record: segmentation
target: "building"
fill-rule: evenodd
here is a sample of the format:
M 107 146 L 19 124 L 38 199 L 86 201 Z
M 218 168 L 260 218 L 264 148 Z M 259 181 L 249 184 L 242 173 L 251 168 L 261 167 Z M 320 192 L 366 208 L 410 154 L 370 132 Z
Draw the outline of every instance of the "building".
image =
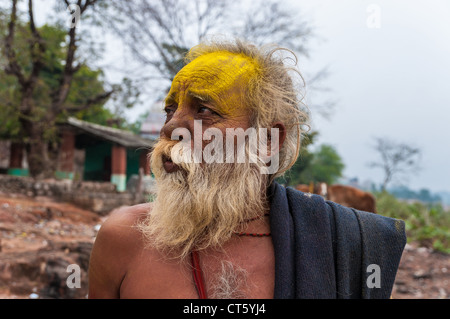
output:
M 160 131 L 164 124 L 166 119 L 166 115 L 164 113 L 160 112 L 150 112 L 147 117 L 145 121 L 141 124 L 140 134 L 143 138 L 147 138 L 152 140 L 156 140 L 159 136 L 160 135 Z
M 127 182 L 132 175 L 137 175 L 141 172 L 145 175 L 150 175 L 150 169 L 148 161 L 148 155 L 155 143 L 155 139 L 142 137 L 127 131 L 103 126 L 73 118 L 69 118 L 65 123 L 60 125 L 61 139 L 59 154 L 55 175 L 59 179 L 91 181 L 109 181 L 114 184 L 119 192 L 125 191 Z M 10 142 L 9 166 L 6 171 L 9 175 L 27 176 L 28 172 L 24 158 L 26 155 L 21 144 Z

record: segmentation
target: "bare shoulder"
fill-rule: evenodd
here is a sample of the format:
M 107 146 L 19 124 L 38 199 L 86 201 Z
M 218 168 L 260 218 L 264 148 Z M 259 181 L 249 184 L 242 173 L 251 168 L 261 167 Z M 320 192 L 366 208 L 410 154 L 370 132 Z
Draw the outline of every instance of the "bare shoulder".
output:
M 114 231 L 118 231 L 120 232 L 125 231 L 128 235 L 130 228 L 135 227 L 138 222 L 144 218 L 150 213 L 151 209 L 151 203 L 145 203 L 132 206 L 125 206 L 117 209 L 111 212 L 109 216 L 104 223 L 100 230 L 105 229 L 107 232 L 110 228 L 114 228 Z
M 121 283 L 127 272 L 127 267 L 139 250 L 143 248 L 143 244 L 142 237 L 138 229 L 135 227 L 138 222 L 147 216 L 151 209 L 150 204 L 146 203 L 132 206 L 124 207 L 114 210 L 102 225 L 97 235 L 91 254 L 89 269 L 89 298 L 114 298 L 119 297 L 119 292 Z
M 111 212 L 109 216 L 101 227 L 97 236 L 95 244 L 105 244 L 109 246 L 114 246 L 115 253 L 120 252 L 120 248 L 125 248 L 128 252 L 130 247 L 126 247 L 130 245 L 136 248 L 141 240 L 140 232 L 135 228 L 137 224 L 150 213 L 151 208 L 150 204 L 146 203 L 137 205 L 124 207 L 119 208 Z

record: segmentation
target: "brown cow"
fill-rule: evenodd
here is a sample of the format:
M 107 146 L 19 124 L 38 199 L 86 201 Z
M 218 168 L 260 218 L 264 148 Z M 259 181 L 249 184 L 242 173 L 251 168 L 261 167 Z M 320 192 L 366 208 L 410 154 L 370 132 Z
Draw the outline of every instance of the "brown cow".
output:
M 316 194 L 323 196 L 326 199 L 342 205 L 347 207 L 351 207 L 360 210 L 369 212 L 376 213 L 376 202 L 375 198 L 371 193 L 363 191 L 357 188 L 345 185 L 336 184 L 334 185 L 327 185 L 326 183 L 314 184 L 316 185 L 311 184 L 309 185 L 301 184 L 296 186 L 296 189 L 304 192 Z
M 318 186 L 311 183 L 310 185 L 302 184 L 298 184 L 295 188 L 300 191 L 305 193 L 309 193 L 318 194 L 320 193 Z

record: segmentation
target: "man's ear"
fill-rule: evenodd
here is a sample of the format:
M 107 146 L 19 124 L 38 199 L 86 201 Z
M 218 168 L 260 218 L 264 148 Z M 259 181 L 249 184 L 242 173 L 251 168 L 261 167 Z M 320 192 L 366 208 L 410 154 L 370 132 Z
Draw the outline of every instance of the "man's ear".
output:
M 263 170 L 264 174 L 275 174 L 279 169 L 279 153 L 282 147 L 286 137 L 286 130 L 285 125 L 281 122 L 274 122 L 269 131 L 265 130 L 267 135 L 267 137 L 263 139 L 263 143 L 259 145 L 259 157 L 267 166 L 267 170 Z M 266 150 L 260 148 L 262 147 Z

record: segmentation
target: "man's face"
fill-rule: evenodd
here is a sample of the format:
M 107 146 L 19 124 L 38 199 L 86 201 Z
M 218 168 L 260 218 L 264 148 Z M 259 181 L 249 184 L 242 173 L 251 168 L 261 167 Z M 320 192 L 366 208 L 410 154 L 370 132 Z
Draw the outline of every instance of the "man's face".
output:
M 189 131 L 196 143 L 195 129 L 197 120 L 202 120 L 202 133 L 209 128 L 221 131 L 216 141 L 221 141 L 226 135 L 226 128 L 239 128 L 246 130 L 250 125 L 250 111 L 246 106 L 245 87 L 257 68 L 250 59 L 239 55 L 219 52 L 199 57 L 182 69 L 175 77 L 166 101 L 167 120 L 161 131 L 160 141 L 156 144 L 151 156 L 151 167 L 156 183 L 156 196 L 151 213 L 143 230 L 155 246 L 179 250 L 180 256 L 185 256 L 192 248 L 199 249 L 211 246 L 218 247 L 233 236 L 234 232 L 241 228 L 245 220 L 261 215 L 266 209 L 265 191 L 267 176 L 260 173 L 261 163 L 241 162 L 205 162 L 181 161 L 178 166 L 171 161 L 174 149 L 179 151 L 181 146 L 186 141 L 171 140 L 173 131 L 180 128 Z M 203 139 L 200 137 L 202 148 L 206 149 Z
M 212 127 L 219 129 L 224 137 L 226 128 L 241 128 L 245 131 L 250 125 L 250 111 L 246 104 L 245 88 L 249 80 L 257 71 L 257 65 L 247 57 L 226 52 L 215 52 L 197 58 L 181 70 L 175 77 L 165 102 L 165 111 L 167 115 L 167 120 L 161 131 L 161 138 L 171 139 L 173 130 L 179 128 L 186 128 L 194 139 L 201 139 L 205 130 Z M 201 136 L 194 136 L 194 120 L 202 120 L 202 127 Z M 166 171 L 171 169 L 171 165 L 165 165 Z

